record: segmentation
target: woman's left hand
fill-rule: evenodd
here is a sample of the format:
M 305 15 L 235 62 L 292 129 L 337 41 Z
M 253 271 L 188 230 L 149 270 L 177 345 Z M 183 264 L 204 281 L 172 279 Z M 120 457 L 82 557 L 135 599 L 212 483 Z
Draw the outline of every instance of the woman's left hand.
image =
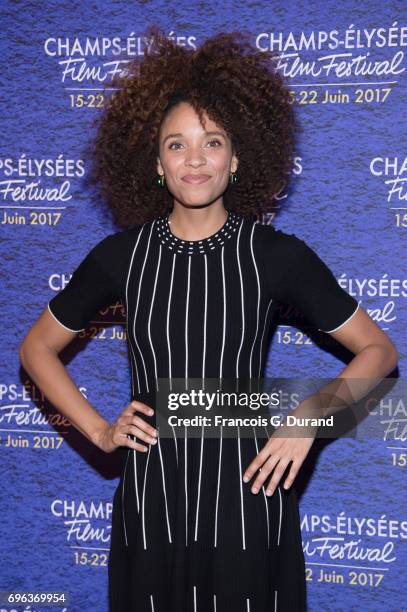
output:
M 290 437 L 284 437 L 284 423 L 273 433 L 262 449 L 244 472 L 243 477 L 244 482 L 249 482 L 259 469 L 259 473 L 253 483 L 251 491 L 257 494 L 274 468 L 274 472 L 267 485 L 266 493 L 269 497 L 272 495 L 286 469 L 288 464 L 292 462 L 291 468 L 283 484 L 284 489 L 288 489 L 292 484 L 315 439 L 317 428 L 306 428 L 307 437 L 293 437 L 293 428 L 290 427 Z

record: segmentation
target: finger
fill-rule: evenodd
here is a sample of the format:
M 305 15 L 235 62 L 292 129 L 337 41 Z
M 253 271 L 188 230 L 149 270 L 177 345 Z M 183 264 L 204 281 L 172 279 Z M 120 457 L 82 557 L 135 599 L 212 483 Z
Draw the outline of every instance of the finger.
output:
M 288 458 L 282 458 L 275 469 L 274 473 L 267 486 L 266 493 L 267 496 L 271 496 L 274 493 L 275 489 L 280 481 L 282 476 L 284 473 L 288 465 L 292 459 Z
M 154 410 L 149 406 L 146 404 L 142 402 L 138 401 L 134 400 L 136 401 L 133 401 L 126 407 L 122 413 L 122 415 L 124 415 L 128 414 L 133 415 L 135 411 L 141 412 L 149 416 L 151 416 L 154 414 Z
M 145 451 L 149 449 L 139 442 L 135 441 L 131 436 L 131 435 L 124 432 L 120 432 L 117 428 L 112 435 L 112 441 L 115 446 L 119 447 L 124 446 L 133 449 L 146 452 Z
M 256 478 L 250 490 L 254 493 L 258 493 L 264 482 L 267 479 L 277 463 L 278 463 L 279 459 L 278 455 L 272 455 L 263 465 Z
M 133 413 L 131 414 L 124 414 L 117 419 L 117 423 L 121 431 L 123 427 L 127 427 L 130 425 L 134 425 L 147 432 L 151 435 L 157 437 L 158 435 L 158 430 L 148 423 L 142 418 L 137 415 L 136 417 Z
M 243 475 L 243 481 L 248 482 L 253 476 L 263 465 L 274 451 L 274 446 L 271 446 L 271 442 L 267 442 L 263 448 L 256 456 L 254 459 L 246 469 Z
M 132 403 L 136 410 L 142 412 L 147 415 L 153 415 L 154 411 L 152 407 L 142 402 L 138 401 L 133 401 Z
M 157 438 L 151 435 L 145 431 L 133 425 L 128 425 L 124 431 L 125 433 L 129 433 L 151 444 L 156 444 L 157 442 Z
M 284 482 L 283 487 L 285 490 L 289 489 L 298 474 L 301 463 L 294 460 L 288 475 Z
M 133 440 L 129 437 L 125 435 L 123 446 L 126 446 L 132 449 L 133 449 L 144 452 L 148 451 L 148 447 L 147 447 L 140 443 Z
M 118 425 L 122 431 L 124 426 L 127 430 L 129 425 L 134 425 L 147 432 L 152 436 L 158 437 L 158 430 L 138 415 L 134 416 L 134 412 L 122 414 L 117 420 Z
M 158 435 L 158 431 L 153 426 L 148 423 L 142 418 L 138 416 L 133 416 L 129 423 L 126 423 L 126 427 L 128 425 L 139 427 L 138 428 L 147 433 L 149 433 L 149 435 L 157 437 Z

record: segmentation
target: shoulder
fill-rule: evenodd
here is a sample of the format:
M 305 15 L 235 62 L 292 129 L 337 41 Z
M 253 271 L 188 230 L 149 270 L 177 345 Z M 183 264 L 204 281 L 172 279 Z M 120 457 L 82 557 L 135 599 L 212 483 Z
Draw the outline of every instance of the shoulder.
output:
M 263 254 L 269 262 L 278 260 L 281 265 L 284 262 L 289 265 L 294 264 L 294 262 L 303 256 L 306 256 L 312 249 L 300 237 L 293 233 L 289 233 L 283 230 L 279 229 L 272 225 L 259 222 L 251 222 L 254 226 L 254 235 Z
M 332 280 L 332 273 L 326 264 L 312 247 L 304 240 L 296 234 L 287 232 L 270 225 L 257 223 L 253 235 L 257 236 L 256 247 L 268 283 L 275 294 L 298 291 L 318 282 L 322 284 Z
M 90 251 L 89 256 L 96 262 L 98 266 L 112 282 L 116 285 L 118 293 L 122 292 L 124 287 L 133 252 L 145 224 L 140 224 L 127 229 L 116 231 L 107 235 L 94 244 Z
M 102 263 L 111 259 L 121 258 L 131 251 L 140 233 L 143 226 L 142 225 L 138 225 L 131 228 L 111 233 L 105 236 L 93 245 L 91 253 Z

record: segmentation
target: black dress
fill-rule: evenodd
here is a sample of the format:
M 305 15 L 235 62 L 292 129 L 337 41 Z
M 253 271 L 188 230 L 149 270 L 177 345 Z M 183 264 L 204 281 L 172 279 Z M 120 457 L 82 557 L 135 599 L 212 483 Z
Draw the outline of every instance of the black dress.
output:
M 58 321 L 70 330 L 81 331 L 101 307 L 122 299 L 126 312 L 127 336 L 132 375 L 132 397 L 153 406 L 160 379 L 236 379 L 261 380 L 268 352 L 270 324 L 280 303 L 295 305 L 320 330 L 333 331 L 353 316 L 359 303 L 340 286 L 330 270 L 307 244 L 295 236 L 228 210 L 228 219 L 217 233 L 201 241 L 187 242 L 172 235 L 167 215 L 106 237 L 91 250 L 76 269 L 68 285 L 48 302 L 49 310 Z M 110 611 L 115 612 L 240 612 L 301 611 L 306 609 L 305 569 L 296 487 L 284 490 L 282 480 L 271 497 L 266 496 L 264 485 L 258 494 L 251 493 L 252 482 L 244 483 L 241 476 L 272 432 L 264 427 L 262 433 L 253 428 L 253 436 L 217 437 L 205 437 L 204 426 L 201 437 L 188 437 L 187 431 L 160 439 L 144 453 L 123 447 L 123 472 L 114 496 L 109 567 Z M 140 416 L 155 426 L 156 413 L 152 417 Z

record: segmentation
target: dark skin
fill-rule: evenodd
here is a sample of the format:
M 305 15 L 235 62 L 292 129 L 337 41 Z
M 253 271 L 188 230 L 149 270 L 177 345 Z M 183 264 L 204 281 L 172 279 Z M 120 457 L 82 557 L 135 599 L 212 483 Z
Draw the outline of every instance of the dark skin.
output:
M 351 319 L 335 332 L 328 334 L 355 355 L 348 365 L 340 371 L 333 383 L 340 379 L 349 380 L 349 384 L 352 388 L 352 397 L 356 401 L 362 398 L 372 387 L 371 382 L 383 378 L 393 371 L 397 363 L 397 352 L 395 346 L 387 336 L 370 317 L 360 305 L 357 312 Z M 255 476 L 251 486 L 252 492 L 257 493 L 267 480 L 266 495 L 272 495 L 279 483 L 289 463 L 293 463 L 283 484 L 284 488 L 289 488 L 294 481 L 315 439 L 312 431 L 308 430 L 306 437 L 283 436 L 284 430 L 279 428 L 277 435 L 272 435 L 263 448 L 246 469 L 242 477 L 249 480 Z M 314 416 L 314 404 L 309 405 L 305 402 L 290 414 L 298 415 Z M 323 416 L 318 409 L 318 416 Z
M 165 175 L 167 185 L 174 198 L 174 207 L 171 216 L 171 232 L 184 240 L 199 240 L 214 234 L 224 223 L 227 216 L 222 196 L 227 186 L 230 174 L 238 169 L 238 160 L 234 153 L 232 143 L 223 128 L 206 117 L 205 130 L 200 124 L 198 117 L 190 105 L 181 103 L 170 111 L 162 125 L 159 136 L 159 156 L 157 160 L 157 173 Z M 53 405 L 72 422 L 74 426 L 103 451 L 111 453 L 121 445 L 145 453 L 149 448 L 140 442 L 155 444 L 158 431 L 143 419 L 142 415 L 151 416 L 154 412 L 150 406 L 138 401 L 130 402 L 113 423 L 107 422 L 88 401 L 73 382 L 58 355 L 78 334 L 66 329 L 45 308 L 20 345 L 20 359 L 25 369 Z M 398 356 L 394 345 L 360 305 L 355 315 L 337 331 L 329 335 L 354 354 L 354 358 L 337 376 L 342 379 L 382 379 L 396 367 Z M 286 489 L 291 486 L 315 439 L 311 430 L 303 437 L 284 436 L 284 427 L 279 427 L 245 470 L 241 477 L 251 482 L 252 493 L 258 493 L 265 484 L 267 495 L 272 495 L 278 485 L 287 466 L 291 463 L 291 467 L 283 484 Z M 210 180 L 200 184 L 185 183 L 183 178 L 186 174 L 209 174 Z M 370 386 L 368 382 L 353 393 L 355 401 L 368 392 Z M 308 405 L 304 401 L 292 414 L 310 414 Z M 128 434 L 136 435 L 138 442 L 128 438 Z M 181 136 L 166 138 L 171 134 L 181 134 Z

